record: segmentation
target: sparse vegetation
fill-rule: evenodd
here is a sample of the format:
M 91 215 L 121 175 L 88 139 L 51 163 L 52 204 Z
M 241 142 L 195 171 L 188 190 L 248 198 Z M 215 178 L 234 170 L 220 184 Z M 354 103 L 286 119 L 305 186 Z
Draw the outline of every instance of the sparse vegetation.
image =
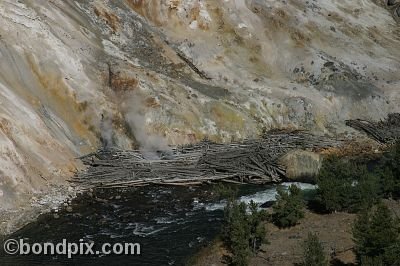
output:
M 366 163 L 361 161 L 340 159 L 336 157 L 326 158 L 317 180 L 318 188 L 316 192 L 317 199 L 322 207 L 329 212 L 342 211 L 359 213 L 353 227 L 354 249 L 357 256 L 358 265 L 400 265 L 400 224 L 387 207 L 379 201 L 384 198 L 400 198 L 400 143 L 397 143 L 391 150 L 375 161 Z M 221 186 L 216 190 L 221 197 L 229 199 L 225 212 L 225 219 L 222 236 L 225 245 L 231 254 L 229 262 L 234 265 L 248 265 L 250 254 L 258 252 L 261 245 L 265 240 L 266 232 L 262 222 L 267 216 L 265 212 L 260 212 L 254 202 L 248 205 L 235 200 L 236 190 L 232 188 Z M 277 188 L 278 194 L 269 219 L 279 227 L 284 228 L 296 225 L 304 216 L 304 208 L 305 204 L 301 190 L 293 184 L 286 192 L 281 186 Z M 302 265 L 313 266 L 329 265 L 329 260 L 317 235 L 310 233 L 304 243 Z
M 277 200 L 273 207 L 272 222 L 276 225 L 280 227 L 290 227 L 296 225 L 300 219 L 304 217 L 304 211 L 303 209 L 305 205 L 302 195 L 301 189 L 294 185 L 291 185 L 288 191 L 283 190 L 280 186 L 277 190 L 278 194 L 275 200 Z

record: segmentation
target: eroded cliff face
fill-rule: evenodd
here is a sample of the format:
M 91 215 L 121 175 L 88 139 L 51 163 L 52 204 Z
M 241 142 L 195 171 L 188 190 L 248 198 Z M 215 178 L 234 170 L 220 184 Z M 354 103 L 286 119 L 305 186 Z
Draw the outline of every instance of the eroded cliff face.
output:
M 129 0 L 122 1 L 90 0 L 63 1 L 59 0 L 1 0 L 0 8 L 0 208 L 13 210 L 30 202 L 34 194 L 48 191 L 50 186 L 62 183 L 81 167 L 74 158 L 100 147 L 101 140 L 123 148 L 142 147 L 147 148 L 162 147 L 168 144 L 182 144 L 208 137 L 220 141 L 256 136 L 262 128 L 294 127 L 329 134 L 346 133 L 343 120 L 354 118 L 380 119 L 390 112 L 400 111 L 399 73 L 400 59 L 400 28 L 396 22 L 400 6 L 396 1 L 362 0 L 283 1 L 269 0 Z

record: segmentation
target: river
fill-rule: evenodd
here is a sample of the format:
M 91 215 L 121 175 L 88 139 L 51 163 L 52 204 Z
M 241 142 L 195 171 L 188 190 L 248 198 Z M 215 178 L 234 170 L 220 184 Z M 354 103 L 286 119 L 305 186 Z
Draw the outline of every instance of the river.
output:
M 26 226 L 8 237 L 14 239 L 24 239 L 24 243 L 62 243 L 63 239 L 69 242 L 83 243 L 94 243 L 96 248 L 104 243 L 139 243 L 141 255 L 73 255 L 70 259 L 65 255 L 6 255 L 0 252 L 0 265 L 11 266 L 54 265 L 182 265 L 202 247 L 208 244 L 219 233 L 223 216 L 224 201 L 219 201 L 215 195 L 215 190 L 212 186 L 190 187 L 152 187 L 148 186 L 123 190 L 97 190 L 93 192 L 84 194 L 73 200 L 69 207 L 60 209 L 59 211 L 41 215 L 38 220 Z M 252 200 L 261 204 L 275 199 L 276 191 L 276 186 L 260 186 L 242 185 L 239 190 L 239 200 L 245 202 Z M 313 185 L 297 183 L 303 189 L 314 189 Z M 281 184 L 287 187 L 289 183 Z

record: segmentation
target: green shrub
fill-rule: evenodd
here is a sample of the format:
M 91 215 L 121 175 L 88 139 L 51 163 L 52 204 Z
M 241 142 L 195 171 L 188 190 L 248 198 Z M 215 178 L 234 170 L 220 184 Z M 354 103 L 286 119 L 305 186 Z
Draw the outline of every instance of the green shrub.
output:
M 323 247 L 316 234 L 310 233 L 309 233 L 307 238 L 304 242 L 303 256 L 304 256 L 303 262 L 302 265 L 305 266 L 327 266 L 328 264 L 328 260 L 326 255 L 325 255 Z
M 303 210 L 305 205 L 300 188 L 294 185 L 291 185 L 288 191 L 284 191 L 280 186 L 277 190 L 278 194 L 275 199 L 277 200 L 273 206 L 272 220 L 274 224 L 280 227 L 290 227 L 296 225 L 300 219 L 304 218 L 304 212 Z

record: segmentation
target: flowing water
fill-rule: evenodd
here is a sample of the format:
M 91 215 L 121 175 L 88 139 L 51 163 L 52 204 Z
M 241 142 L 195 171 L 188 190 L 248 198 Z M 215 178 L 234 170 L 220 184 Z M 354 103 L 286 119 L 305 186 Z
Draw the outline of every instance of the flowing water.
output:
M 71 259 L 64 255 L 10 255 L 0 254 L 0 265 L 24 266 L 33 265 L 184 265 L 191 256 L 202 247 L 208 244 L 219 233 L 223 215 L 224 201 L 219 201 L 215 196 L 213 186 L 193 187 L 145 187 L 126 190 L 100 190 L 85 194 L 74 200 L 69 207 L 59 211 L 43 215 L 35 222 L 28 225 L 7 238 L 19 239 L 24 238 L 25 243 L 60 243 L 65 239 L 69 242 L 79 243 L 80 238 L 85 243 L 94 242 L 96 249 L 104 243 L 140 243 L 141 255 L 93 255 L 89 256 L 73 255 Z M 275 186 L 252 186 L 246 185 L 239 188 L 240 201 L 247 202 L 251 200 L 261 204 L 275 199 L 276 191 Z M 304 189 L 314 189 L 312 185 L 297 183 Z

